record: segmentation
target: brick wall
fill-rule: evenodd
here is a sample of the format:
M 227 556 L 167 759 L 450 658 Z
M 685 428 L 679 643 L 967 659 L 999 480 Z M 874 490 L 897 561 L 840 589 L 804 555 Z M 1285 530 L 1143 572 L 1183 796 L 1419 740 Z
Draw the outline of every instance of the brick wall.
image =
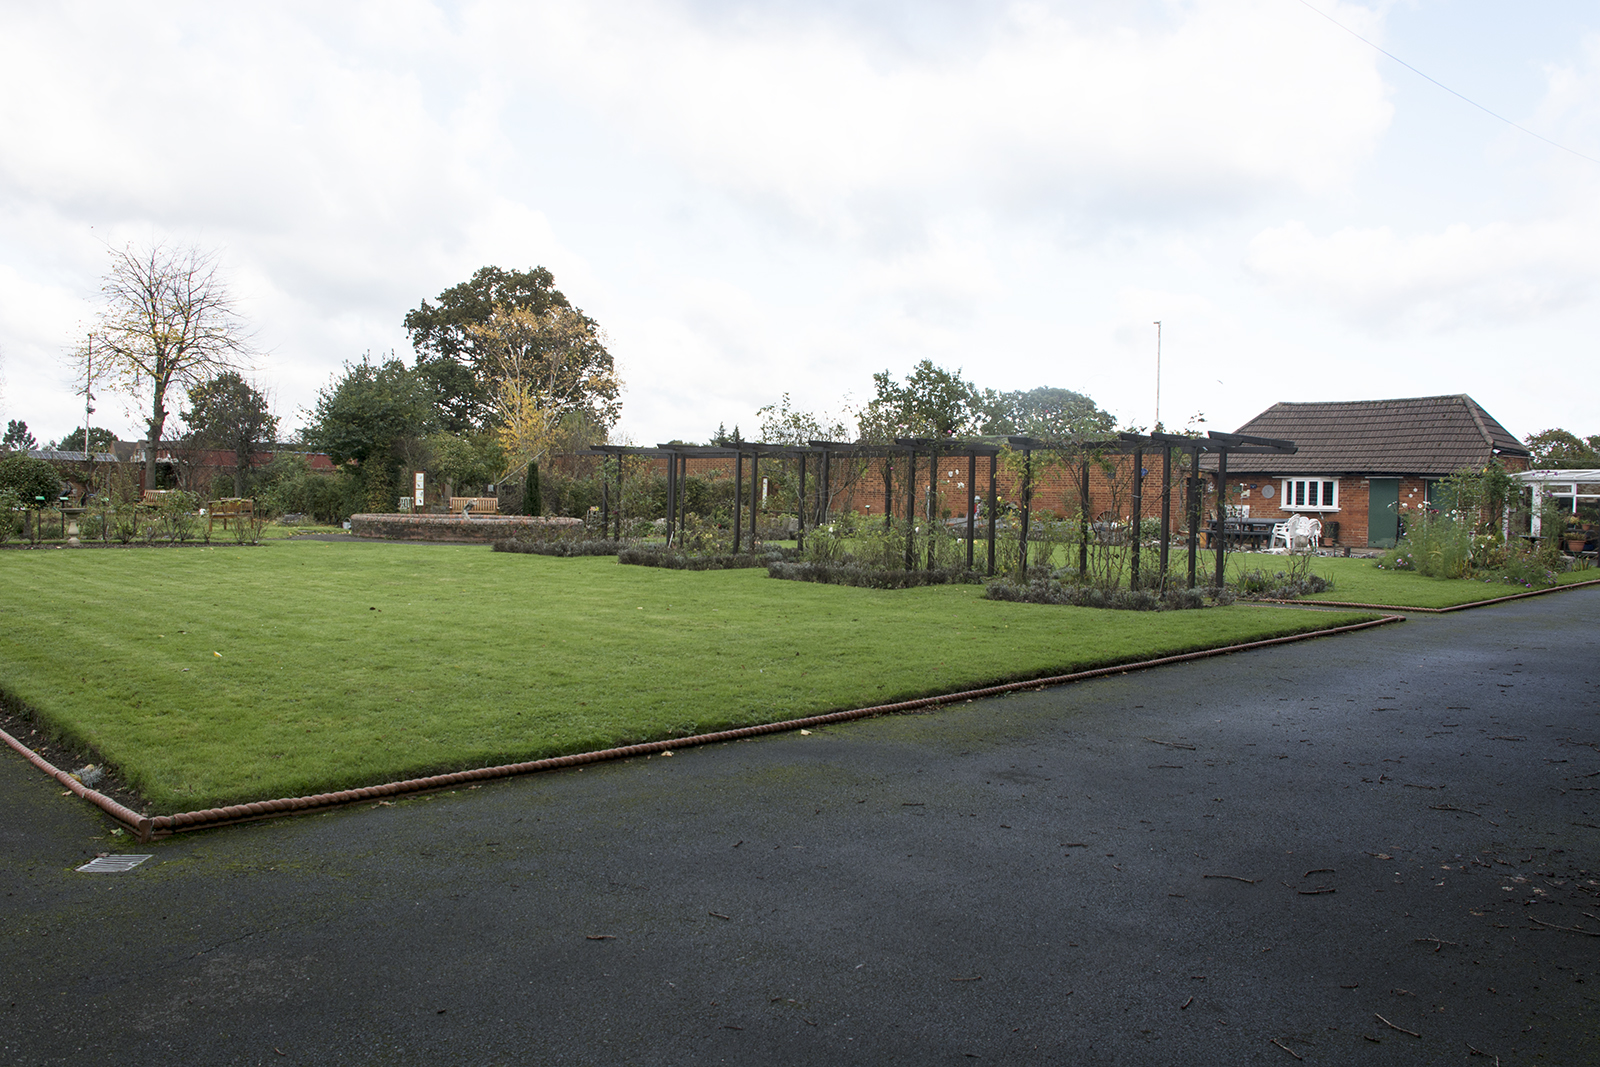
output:
M 938 494 L 937 513 L 965 516 L 970 498 L 975 495 L 986 505 L 989 485 L 989 459 L 979 456 L 975 484 L 968 486 L 969 468 L 966 456 L 948 456 L 939 458 L 934 481 Z M 1109 473 L 1098 464 L 1091 464 L 1088 509 L 1092 518 L 1108 517 L 1125 522 L 1132 517 L 1133 456 L 1116 457 Z M 1039 464 L 1033 468 L 1031 510 L 1035 513 L 1046 510 L 1061 516 L 1076 514 L 1079 501 L 1081 468 Z M 835 500 L 835 510 L 852 510 L 862 514 L 881 515 L 884 509 L 884 460 L 874 458 L 846 497 Z M 1145 473 L 1141 511 L 1145 518 L 1159 517 L 1161 508 L 1161 456 L 1144 457 Z M 996 495 L 1001 504 L 1021 505 L 1022 475 L 1001 463 L 996 472 Z M 905 458 L 897 458 L 892 473 L 892 506 L 894 515 L 903 517 L 906 505 L 905 478 L 909 470 Z M 1183 494 L 1183 472 L 1175 468 L 1172 474 L 1171 515 L 1174 529 L 1182 524 Z M 928 458 L 920 456 L 916 473 L 919 486 L 928 485 Z

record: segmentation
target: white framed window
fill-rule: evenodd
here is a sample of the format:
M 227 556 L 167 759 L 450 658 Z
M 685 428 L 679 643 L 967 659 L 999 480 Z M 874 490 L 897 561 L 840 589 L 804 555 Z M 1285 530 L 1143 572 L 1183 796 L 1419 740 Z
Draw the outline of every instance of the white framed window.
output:
M 1339 509 L 1338 496 L 1339 480 L 1335 478 L 1311 477 L 1285 478 L 1282 483 L 1282 496 L 1278 504 L 1280 510 L 1302 512 L 1318 512 L 1335 511 Z

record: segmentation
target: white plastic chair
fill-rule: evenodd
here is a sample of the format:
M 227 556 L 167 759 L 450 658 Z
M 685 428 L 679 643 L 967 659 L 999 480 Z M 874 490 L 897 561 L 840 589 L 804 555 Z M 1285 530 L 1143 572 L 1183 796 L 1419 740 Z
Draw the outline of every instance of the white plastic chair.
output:
M 1270 548 L 1275 551 L 1281 541 L 1285 551 L 1305 551 L 1314 549 L 1319 545 L 1322 526 L 1320 521 L 1297 513 L 1289 519 L 1274 526 L 1270 543 Z

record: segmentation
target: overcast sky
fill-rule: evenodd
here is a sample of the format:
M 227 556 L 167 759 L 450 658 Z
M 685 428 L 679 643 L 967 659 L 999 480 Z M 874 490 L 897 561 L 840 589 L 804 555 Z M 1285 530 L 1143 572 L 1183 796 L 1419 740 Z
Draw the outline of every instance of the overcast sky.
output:
M 42 443 L 83 421 L 66 353 L 91 325 L 110 244 L 189 243 L 216 250 L 261 351 L 255 374 L 291 430 L 346 360 L 408 349 L 403 314 L 483 266 L 550 268 L 566 296 L 603 326 L 626 383 L 620 436 L 635 443 L 706 439 L 720 423 L 754 431 L 757 408 L 789 392 L 800 407 L 832 411 L 869 398 L 873 371 L 904 373 L 924 357 L 995 389 L 1059 386 L 1085 392 L 1131 427 L 1156 419 L 1156 326 L 1163 321 L 1159 416 L 1169 428 L 1233 429 L 1273 402 L 1470 393 L 1519 437 L 1551 426 L 1600 433 L 1595 387 L 1600 178 L 1600 160 L 1600 5 L 1588 2 L 1221 0 L 1004 4 L 950 0 L 704 2 L 127 4 L 107 3 L 0 3 L 0 419 L 25 419 Z M 105 393 L 94 421 L 130 438 L 144 431 L 138 409 Z M 1486 108 L 1572 151 L 1521 132 L 1389 59 L 1330 18 Z

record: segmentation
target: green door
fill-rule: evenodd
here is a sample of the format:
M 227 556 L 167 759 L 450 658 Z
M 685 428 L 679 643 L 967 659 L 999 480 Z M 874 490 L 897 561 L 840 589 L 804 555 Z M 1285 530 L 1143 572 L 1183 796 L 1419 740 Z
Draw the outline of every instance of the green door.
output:
M 1369 483 L 1368 535 L 1367 542 L 1370 547 L 1389 548 L 1394 546 L 1398 538 L 1399 478 L 1370 478 Z

